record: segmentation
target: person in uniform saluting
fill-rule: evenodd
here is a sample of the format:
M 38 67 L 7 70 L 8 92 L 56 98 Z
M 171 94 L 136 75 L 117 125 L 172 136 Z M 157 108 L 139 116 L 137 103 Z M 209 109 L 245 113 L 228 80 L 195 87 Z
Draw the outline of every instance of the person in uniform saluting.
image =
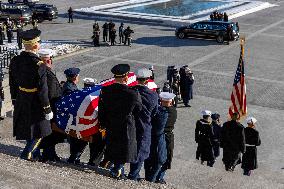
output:
M 21 158 L 27 160 L 36 160 L 39 156 L 40 152 L 38 147 L 43 137 L 50 135 L 51 131 L 50 121 L 53 117 L 53 113 L 51 109 L 48 94 L 46 67 L 37 55 L 37 53 L 40 47 L 40 37 L 41 31 L 32 29 L 21 33 L 21 35 L 25 49 L 20 55 L 14 57 L 11 61 L 9 69 L 9 80 L 10 90 L 13 106 L 14 104 L 13 130 L 13 134 L 16 138 L 16 140 L 26 140 L 26 146 L 21 154 Z

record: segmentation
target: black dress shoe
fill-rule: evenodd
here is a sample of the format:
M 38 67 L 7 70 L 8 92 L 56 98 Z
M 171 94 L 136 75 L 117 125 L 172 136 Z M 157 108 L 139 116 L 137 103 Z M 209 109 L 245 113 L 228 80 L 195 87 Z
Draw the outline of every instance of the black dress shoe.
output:
M 187 104 L 185 104 L 185 107 L 191 107 L 191 105 Z
M 162 180 L 155 181 L 155 183 L 164 184 L 166 184 L 166 181 L 164 179 L 160 179 Z

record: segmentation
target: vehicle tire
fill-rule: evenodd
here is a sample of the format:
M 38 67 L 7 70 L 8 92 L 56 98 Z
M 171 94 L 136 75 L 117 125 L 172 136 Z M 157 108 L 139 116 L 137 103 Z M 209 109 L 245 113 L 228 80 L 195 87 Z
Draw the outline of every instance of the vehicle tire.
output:
M 184 32 L 180 32 L 179 34 L 178 32 L 178 38 L 180 39 L 184 39 L 185 37 L 185 33 Z
M 224 41 L 224 36 L 222 35 L 218 35 L 216 39 L 217 42 L 219 43 L 223 43 Z

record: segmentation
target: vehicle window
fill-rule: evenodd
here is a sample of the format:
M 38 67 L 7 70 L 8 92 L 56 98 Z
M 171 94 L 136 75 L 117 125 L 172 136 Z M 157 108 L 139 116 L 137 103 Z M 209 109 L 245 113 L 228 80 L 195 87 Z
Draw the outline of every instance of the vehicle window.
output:
M 213 30 L 220 30 L 221 28 L 221 26 L 216 24 L 213 24 L 212 27 Z
M 212 30 L 212 25 L 210 24 L 203 24 L 205 25 L 205 29 L 210 30 Z
M 193 24 L 190 26 L 194 29 L 197 29 L 198 28 L 197 24 Z

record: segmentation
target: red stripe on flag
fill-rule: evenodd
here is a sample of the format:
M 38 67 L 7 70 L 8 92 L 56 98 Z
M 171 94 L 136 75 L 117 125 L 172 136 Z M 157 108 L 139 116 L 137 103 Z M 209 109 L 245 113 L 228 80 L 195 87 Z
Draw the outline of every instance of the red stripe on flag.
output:
M 81 136 L 83 137 L 87 137 L 95 134 L 99 132 L 99 124 L 96 124 L 96 125 L 88 129 L 81 131 L 80 132 Z
M 234 86 L 236 94 L 236 97 L 238 101 L 238 103 L 240 106 L 240 108 L 242 108 L 241 101 L 241 97 L 239 89 L 239 84 L 238 84 L 234 85 Z
M 235 96 L 233 92 L 232 91 L 231 98 L 232 103 L 233 107 L 233 111 L 237 113 L 238 113 L 238 108 L 236 106 Z
M 88 106 L 84 114 L 84 116 L 91 116 L 93 113 L 95 109 L 98 105 L 99 97 L 96 98 L 91 101 L 91 102 Z
M 98 118 L 92 119 L 79 118 L 79 124 L 88 125 L 93 124 L 97 119 Z

